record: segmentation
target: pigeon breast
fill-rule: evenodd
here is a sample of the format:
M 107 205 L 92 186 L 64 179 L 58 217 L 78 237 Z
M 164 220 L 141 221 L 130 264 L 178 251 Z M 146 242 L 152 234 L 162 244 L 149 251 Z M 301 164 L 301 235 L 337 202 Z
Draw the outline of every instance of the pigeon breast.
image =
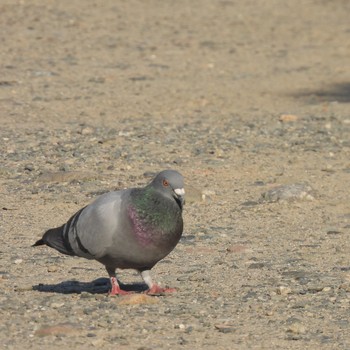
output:
M 131 223 L 132 229 L 131 234 L 135 236 L 138 243 L 146 249 L 161 249 L 165 255 L 173 249 L 178 242 L 181 236 L 183 228 L 182 214 L 182 210 L 174 199 L 165 196 L 154 188 L 150 187 L 145 189 L 135 189 L 130 193 L 131 201 L 127 208 L 127 212 Z

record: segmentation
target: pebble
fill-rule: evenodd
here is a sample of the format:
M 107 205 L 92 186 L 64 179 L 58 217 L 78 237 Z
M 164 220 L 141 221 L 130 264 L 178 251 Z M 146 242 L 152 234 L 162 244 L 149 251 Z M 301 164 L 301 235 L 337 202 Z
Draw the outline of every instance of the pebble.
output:
M 24 170 L 31 171 L 35 170 L 34 169 L 34 168 L 33 164 L 27 164 L 24 166 Z
M 308 285 L 307 290 L 310 293 L 317 293 L 323 291 L 324 287 L 325 286 L 314 284 L 310 285 Z
M 330 229 L 326 231 L 327 235 L 337 235 L 341 234 L 341 231 L 337 229 Z
M 94 129 L 93 127 L 85 126 L 87 127 L 83 127 L 80 131 L 81 135 L 85 135 L 84 136 L 93 134 L 95 130 Z
M 58 271 L 59 267 L 55 265 L 50 265 L 47 267 L 47 271 L 50 272 L 54 272 Z
M 292 292 L 291 288 L 290 288 L 286 286 L 280 286 L 276 289 L 276 293 L 279 295 L 283 295 L 284 296 L 292 293 Z
M 233 245 L 226 248 L 226 251 L 229 253 L 240 254 L 244 254 L 253 253 L 253 249 L 250 248 L 245 245 L 235 244 L 237 245 Z
M 101 347 L 103 346 L 105 342 L 104 339 L 98 338 L 96 339 L 95 339 L 91 341 L 91 345 L 93 345 L 93 347 Z
M 232 333 L 236 331 L 235 327 L 233 325 L 227 324 L 215 324 L 215 327 L 219 332 L 224 333 Z
M 332 165 L 327 164 L 326 167 L 321 168 L 321 171 L 327 172 L 329 173 L 333 173 L 337 171 L 332 167 Z
M 58 309 L 65 305 L 65 303 L 63 302 L 53 302 L 55 303 L 51 303 L 50 307 L 54 309 Z
M 215 196 L 216 194 L 217 193 L 213 190 L 208 189 L 204 189 L 202 192 L 203 195 L 206 196 Z
M 176 324 L 174 328 L 177 329 L 183 330 L 187 327 L 183 324 Z
M 281 201 L 307 200 L 311 201 L 315 199 L 314 192 L 315 192 L 311 186 L 307 184 L 297 183 L 294 184 L 284 185 L 276 187 L 266 192 L 262 193 L 261 200 L 266 201 L 271 203 Z
M 298 321 L 295 321 L 290 324 L 287 329 L 287 332 L 295 334 L 305 334 L 307 330 L 305 326 L 305 325 Z
M 242 206 L 251 207 L 255 206 L 259 204 L 259 202 L 250 200 L 248 201 L 244 201 L 246 202 L 241 203 Z
M 62 323 L 64 324 L 59 324 L 51 326 L 44 326 L 36 331 L 35 331 L 34 335 L 41 337 L 53 335 L 58 336 L 66 336 L 70 334 L 79 333 L 81 330 L 80 326 L 76 324 L 68 323 Z
M 4 271 L 0 271 L 0 281 L 3 280 L 8 280 L 10 275 L 6 272 Z
M 294 122 L 298 120 L 299 118 L 299 116 L 291 114 L 283 114 L 279 117 L 279 121 L 284 122 Z
M 350 284 L 348 283 L 344 283 L 340 285 L 339 288 L 340 289 L 341 289 L 347 292 L 350 292 Z

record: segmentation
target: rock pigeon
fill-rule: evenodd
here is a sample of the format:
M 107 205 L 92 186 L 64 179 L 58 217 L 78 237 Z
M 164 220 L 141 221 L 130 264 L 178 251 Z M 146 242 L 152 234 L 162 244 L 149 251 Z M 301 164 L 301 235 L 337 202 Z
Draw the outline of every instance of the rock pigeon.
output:
M 175 170 L 164 170 L 157 174 L 153 180 L 146 186 L 142 188 L 133 188 L 106 193 L 100 196 L 90 204 L 80 210 L 69 219 L 67 223 L 59 227 L 48 230 L 33 246 L 46 245 L 55 249 L 64 254 L 97 260 L 105 266 L 110 278 L 111 286 L 110 295 L 125 294 L 131 293 L 120 288 L 116 276 L 116 268 L 125 269 L 135 269 L 140 272 L 143 279 L 149 288 L 147 294 L 157 294 L 174 291 L 174 289 L 162 288 L 153 282 L 150 273 L 153 266 L 171 252 L 180 240 L 183 230 L 183 224 L 182 213 L 185 193 L 183 176 Z

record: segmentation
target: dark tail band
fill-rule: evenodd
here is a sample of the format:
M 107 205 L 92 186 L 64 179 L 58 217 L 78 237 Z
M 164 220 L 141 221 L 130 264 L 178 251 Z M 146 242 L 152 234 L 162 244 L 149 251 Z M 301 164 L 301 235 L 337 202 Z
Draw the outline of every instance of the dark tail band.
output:
M 31 246 L 33 247 L 43 245 L 45 245 L 45 241 L 44 243 L 43 239 L 41 239 L 37 241 Z

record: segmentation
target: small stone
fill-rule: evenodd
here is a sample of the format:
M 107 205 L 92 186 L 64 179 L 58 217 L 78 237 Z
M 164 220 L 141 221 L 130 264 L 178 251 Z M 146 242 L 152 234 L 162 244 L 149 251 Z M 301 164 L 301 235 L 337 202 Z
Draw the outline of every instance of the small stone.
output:
M 321 285 L 309 285 L 307 289 L 308 292 L 313 294 L 323 291 L 324 287 Z
M 173 163 L 178 164 L 176 165 L 181 165 L 185 162 L 184 161 L 182 158 L 178 157 L 179 158 L 175 158 L 173 161 Z
M 333 167 L 332 166 L 332 165 L 327 164 L 326 167 L 321 168 L 321 172 L 322 171 L 330 173 L 334 173 L 335 171 Z
M 251 263 L 248 267 L 248 269 L 260 269 L 265 267 L 265 264 L 263 263 Z
M 261 198 L 262 201 L 266 201 L 271 203 L 281 201 L 305 200 L 309 200 L 310 201 L 315 199 L 314 194 L 314 190 L 310 185 L 306 184 L 298 183 L 293 184 L 278 186 L 264 193 L 262 193 Z
M 276 293 L 279 295 L 287 295 L 291 293 L 292 292 L 291 288 L 284 286 L 280 286 L 276 289 Z
M 23 259 L 17 259 L 13 262 L 16 264 L 21 264 L 23 261 Z
M 181 345 L 185 345 L 189 342 L 187 340 L 182 337 L 180 337 L 178 341 L 179 344 Z
M 92 340 L 91 343 L 94 347 L 100 347 L 104 344 L 104 340 L 100 338 L 99 338 Z
M 151 171 L 147 171 L 143 173 L 143 176 L 147 178 L 153 178 L 156 174 L 155 172 Z
M 265 185 L 264 181 L 258 180 L 254 182 L 254 185 L 257 186 L 264 186 Z
M 350 292 L 350 284 L 348 283 L 344 283 L 340 285 L 339 288 L 340 289 L 342 289 L 346 291 L 346 292 Z
M 216 324 L 215 327 L 219 332 L 224 333 L 231 333 L 235 331 L 235 327 L 234 329 L 233 325 L 227 324 Z
M 1 271 L 0 272 L 0 282 L 1 280 L 5 280 L 9 279 L 9 274 L 7 272 Z
M 291 114 L 283 114 L 279 117 L 279 121 L 284 122 L 294 122 L 298 120 L 299 118 L 299 116 Z
M 336 235 L 341 234 L 341 231 L 340 231 L 336 229 L 330 229 L 327 231 L 327 235 Z
M 93 298 L 94 296 L 94 295 L 86 291 L 82 291 L 80 294 L 80 299 L 86 299 Z
M 63 302 L 54 302 L 50 304 L 51 308 L 56 309 L 60 308 L 66 304 Z
M 178 281 L 182 282 L 187 281 L 189 280 L 189 276 L 187 275 L 182 275 L 177 277 L 177 281 Z
M 305 334 L 306 332 L 306 327 L 300 322 L 297 321 L 290 324 L 287 329 L 287 332 L 294 334 Z
M 59 324 L 51 326 L 45 326 L 41 328 L 35 332 L 35 335 L 40 337 L 54 335 L 66 336 L 67 334 L 71 334 L 78 333 L 80 329 L 79 325 L 69 323 L 65 323 L 63 324 Z
M 186 326 L 185 332 L 189 334 L 190 333 L 193 331 L 193 327 L 192 326 L 188 326 L 187 328 Z
M 210 200 L 212 196 L 215 196 L 216 194 L 216 192 L 212 190 L 211 190 L 206 189 L 202 191 L 202 201 L 206 201 L 208 199 Z
M 47 271 L 50 272 L 56 272 L 58 270 L 58 266 L 54 265 L 51 265 L 47 267 Z
M 24 168 L 24 170 L 31 171 L 35 170 L 34 169 L 34 168 L 33 164 L 26 164 Z
M 82 134 L 80 135 L 90 135 L 94 133 L 94 129 L 91 127 L 87 126 L 82 128 L 80 133 Z
M 216 194 L 217 193 L 213 190 L 206 189 L 202 191 L 202 194 L 206 196 L 215 196 Z
M 229 253 L 240 254 L 245 254 L 254 252 L 253 251 L 253 250 L 244 245 L 237 244 L 235 245 L 230 246 L 225 250 Z
M 186 328 L 184 324 L 176 324 L 175 327 L 175 329 L 179 329 L 184 330 Z
M 245 206 L 250 207 L 255 206 L 259 204 L 257 201 L 253 201 L 250 200 L 246 201 L 240 204 L 243 206 Z

